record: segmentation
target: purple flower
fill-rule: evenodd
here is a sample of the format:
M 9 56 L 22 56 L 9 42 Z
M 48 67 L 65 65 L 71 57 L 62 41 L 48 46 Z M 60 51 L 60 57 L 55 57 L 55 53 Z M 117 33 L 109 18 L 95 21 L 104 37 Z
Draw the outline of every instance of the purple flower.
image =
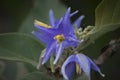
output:
M 70 17 L 77 13 L 79 11 L 75 11 L 75 12 L 70 14 L 70 8 L 68 8 L 68 9 L 63 17 L 59 20 L 55 20 L 54 15 L 52 10 L 50 10 L 49 15 L 50 21 L 50 25 L 48 25 L 44 23 L 40 22 L 36 20 L 35 21 L 35 26 L 38 30 L 38 32 L 34 31 L 32 32 L 42 43 L 46 44 L 46 51 L 43 57 L 42 64 L 46 63 L 47 61 L 54 52 L 56 56 L 56 57 L 54 61 L 54 64 L 56 64 L 62 53 L 65 47 L 66 48 L 71 46 L 76 47 L 80 41 L 79 41 L 75 35 L 74 29 L 73 29 L 74 27 L 72 26 L 76 25 L 74 26 L 79 26 L 82 19 L 78 18 L 74 23 L 74 24 L 71 24 L 70 21 Z
M 81 69 L 84 73 L 85 73 L 88 78 L 88 80 L 90 80 L 90 70 L 92 69 L 98 72 L 99 74 L 100 72 L 100 75 L 104 77 L 104 73 L 103 75 L 100 70 L 94 62 L 88 57 L 83 54 L 75 54 L 77 55 L 72 55 L 67 58 L 67 59 L 64 63 L 62 67 L 61 71 L 65 80 L 69 80 L 73 75 L 75 71 L 78 72 L 76 71 L 80 72 Z

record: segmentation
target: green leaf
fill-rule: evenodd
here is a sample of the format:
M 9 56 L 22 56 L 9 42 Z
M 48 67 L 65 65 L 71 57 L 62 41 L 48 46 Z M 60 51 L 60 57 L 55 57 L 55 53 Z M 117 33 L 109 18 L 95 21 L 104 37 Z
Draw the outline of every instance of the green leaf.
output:
M 96 13 L 95 17 L 96 15 L 95 27 L 93 31 L 92 32 L 94 33 L 93 36 L 96 40 L 97 37 L 101 37 L 99 36 L 103 35 L 108 32 L 113 31 L 119 28 L 120 28 L 120 0 L 103 0 L 98 6 L 96 9 L 96 12 L 95 15 Z
M 3 59 L 12 60 L 26 62 L 31 64 L 35 66 L 36 66 L 39 59 L 40 54 L 42 49 L 43 49 L 43 46 L 35 39 L 29 35 L 17 33 L 12 33 L 8 34 L 1 34 L 0 37 L 0 59 Z
M 103 35 L 104 35 L 109 32 L 115 31 L 116 29 L 120 28 L 120 7 L 119 3 L 120 5 L 120 0 L 103 0 L 97 7 L 95 13 L 96 20 L 95 21 L 95 26 L 92 27 L 91 25 L 92 28 L 89 32 L 89 30 L 84 34 L 83 35 L 82 33 L 82 38 L 87 41 L 84 41 L 84 43 L 80 44 L 78 48 L 77 49 L 77 50 L 81 50 L 88 46 L 90 43 L 95 41 L 95 40 Z M 91 27 L 89 26 L 84 30 L 87 30 L 88 27 Z M 83 31 L 83 34 L 84 32 L 86 31 Z M 81 38 L 81 35 L 80 36 Z
M 119 3 L 120 5 L 120 0 L 103 0 L 98 6 L 96 9 L 96 14 L 95 12 L 96 19 L 94 28 L 90 31 L 89 31 L 87 36 L 85 37 L 89 38 L 88 37 L 93 41 L 105 34 L 109 32 L 113 31 L 119 28 L 120 28 L 120 7 Z
M 101 25 L 112 24 L 120 23 L 120 0 L 103 0 L 96 9 L 95 14 L 96 19 L 95 24 L 98 28 L 98 26 L 101 27 Z
M 92 39 L 95 40 L 108 32 L 114 31 L 115 30 L 119 28 L 120 28 L 120 23 L 118 24 L 109 24 L 100 26 L 103 28 L 99 28 L 95 27 L 93 32 L 94 32 L 91 36 Z
M 20 79 L 21 80 L 60 80 L 58 79 L 53 78 L 46 74 L 42 72 L 33 72 L 31 73 L 26 75 L 24 78 Z
M 2 77 L 6 79 L 6 80 L 10 79 L 8 80 L 16 80 L 17 72 L 18 68 L 16 62 L 10 61 L 4 61 L 4 66 L 5 64 L 4 69 L 4 70 L 2 74 Z M 1 80 L 1 79 L 0 78 L 0 80 Z M 3 78 L 3 80 L 4 80 L 4 79 Z

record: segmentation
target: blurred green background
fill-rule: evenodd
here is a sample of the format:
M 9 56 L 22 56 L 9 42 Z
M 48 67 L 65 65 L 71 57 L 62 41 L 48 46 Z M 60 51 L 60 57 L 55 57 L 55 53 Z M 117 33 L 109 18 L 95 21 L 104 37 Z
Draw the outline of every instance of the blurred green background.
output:
M 102 0 L 0 0 L 0 33 L 9 33 L 14 32 L 25 33 L 31 36 L 31 32 L 33 31 L 34 27 L 33 23 L 34 19 L 36 19 L 49 24 L 48 13 L 51 8 L 54 12 L 56 18 L 60 18 L 65 12 L 68 7 L 71 7 L 72 11 L 71 12 L 78 10 L 79 10 L 79 13 L 72 17 L 71 21 L 73 21 L 78 17 L 81 15 L 85 15 L 85 17 L 83 21 L 82 22 L 81 26 L 84 28 L 89 25 L 95 25 L 95 10 L 97 6 Z M 49 76 L 46 77 L 47 73 L 39 73 L 37 69 L 33 66 L 30 64 L 29 63 L 31 62 L 25 63 L 13 61 L 10 61 L 2 59 L 0 61 L 0 80 L 53 80 L 53 78 Z M 102 71 L 106 76 L 105 78 L 98 78 L 96 79 L 96 74 L 94 77 L 94 72 L 92 72 L 92 80 L 116 80 L 120 80 L 120 60 L 119 62 L 120 51 L 118 51 L 118 52 L 107 60 L 104 64 L 100 66 Z M 102 36 L 95 41 L 95 44 L 92 44 L 85 49 L 87 50 L 84 51 L 86 55 L 90 56 L 92 59 L 96 59 L 99 56 L 100 52 L 100 51 L 110 40 L 115 38 L 119 36 L 120 34 L 120 29 L 117 30 L 113 32 L 110 32 Z M 36 48 L 37 56 L 39 59 L 39 54 L 42 49 L 43 49 L 43 45 L 39 44 L 42 46 Z M 6 44 L 2 44 L 2 41 L 3 38 L 0 38 L 1 40 L 1 44 L 3 45 L 8 45 L 7 43 Z M 20 46 L 19 41 L 15 44 L 19 46 Z M 38 46 L 37 43 L 32 46 Z M 13 43 L 9 44 L 9 47 L 13 45 L 11 44 Z M 33 48 L 31 48 L 29 46 L 28 50 Z M 3 41 L 4 42 L 8 42 L 10 40 L 6 41 Z M 28 54 L 29 56 L 29 53 L 25 53 Z M 57 80 L 59 79 L 55 79 L 54 77 L 55 80 Z M 20 51 L 21 53 L 23 52 L 21 51 Z M 36 59 L 35 59 L 36 61 L 38 60 Z M 1 55 L 1 51 L 0 53 Z

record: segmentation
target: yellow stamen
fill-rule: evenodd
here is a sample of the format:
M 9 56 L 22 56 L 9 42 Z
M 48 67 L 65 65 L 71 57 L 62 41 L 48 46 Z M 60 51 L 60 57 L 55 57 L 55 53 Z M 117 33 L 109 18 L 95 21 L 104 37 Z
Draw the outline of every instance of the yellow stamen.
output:
M 55 39 L 59 42 L 61 42 L 65 39 L 64 36 L 65 35 L 57 35 L 53 38 Z
M 35 24 L 39 25 L 39 26 L 47 28 L 51 28 L 51 26 L 44 23 L 37 20 L 34 20 Z
M 76 72 L 77 74 L 81 74 L 82 72 L 81 68 L 80 68 L 79 64 L 76 63 Z

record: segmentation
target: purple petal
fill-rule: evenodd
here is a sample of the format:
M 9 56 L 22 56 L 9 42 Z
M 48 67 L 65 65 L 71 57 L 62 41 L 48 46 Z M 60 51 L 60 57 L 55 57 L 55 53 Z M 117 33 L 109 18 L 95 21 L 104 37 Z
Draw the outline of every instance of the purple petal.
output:
M 87 58 L 84 54 L 75 54 L 77 55 L 72 55 L 69 57 L 68 58 L 64 63 L 61 70 L 62 70 L 62 73 L 65 79 L 69 79 L 69 78 L 65 72 L 65 68 L 69 63 L 74 62 L 78 64 L 79 64 L 80 68 L 84 71 L 82 72 L 85 72 L 86 76 L 87 74 L 88 80 L 90 80 L 90 64 Z
M 64 44 L 62 43 L 58 44 L 56 46 L 56 57 L 54 61 L 54 64 L 56 64 L 62 53 L 64 49 Z
M 72 56 L 69 56 L 62 66 L 61 71 L 63 76 L 66 80 L 70 80 L 69 79 L 73 74 L 75 70 L 75 63 L 74 63 L 76 58 L 75 55 L 70 55 Z
M 54 14 L 52 10 L 50 10 L 49 13 L 49 17 L 50 23 L 52 27 L 55 27 L 55 23 Z
M 77 42 L 81 42 L 74 36 L 70 36 L 66 38 L 70 41 Z
M 35 28 L 36 28 L 42 33 L 46 33 L 53 34 L 53 31 L 49 30 L 52 28 L 47 28 L 39 26 L 35 24 Z
M 64 22 L 65 22 L 69 21 L 70 17 L 70 14 L 71 8 L 69 7 L 65 14 L 64 18 Z
M 66 66 L 65 70 L 65 74 L 66 73 L 69 79 L 73 76 L 75 72 L 76 66 L 75 62 L 71 62 Z
M 61 43 L 63 43 L 65 48 L 66 48 L 70 47 L 70 43 L 66 40 L 65 40 Z
M 78 10 L 70 14 L 70 17 L 74 16 L 77 12 L 78 14 Z
M 80 25 L 84 17 L 85 16 L 80 16 L 73 24 L 73 26 L 78 26 L 76 27 L 80 28 Z
M 80 41 L 78 40 L 76 36 L 72 35 L 68 35 L 70 36 L 66 37 L 66 39 L 69 44 L 69 46 L 72 46 L 76 47 Z
M 70 16 L 70 11 L 71 9 L 69 7 L 63 18 L 62 23 L 59 27 L 60 30 L 65 34 L 74 33 L 74 30 L 72 26 L 71 27 Z
M 45 56 L 44 54 L 42 64 L 45 64 L 50 57 L 53 53 L 54 49 L 55 51 L 56 41 L 55 41 L 53 42 L 49 45 L 47 46 Z
M 36 36 L 40 41 L 46 44 L 48 44 L 52 41 L 53 41 L 50 36 L 47 36 L 38 32 L 33 31 L 32 34 Z
M 104 77 L 105 76 L 101 71 L 99 67 L 88 57 L 89 62 L 92 69 L 96 71 L 102 76 Z
M 63 20 L 63 19 L 62 17 L 59 21 L 58 20 L 55 28 L 59 28 L 59 27 Z
M 53 28 L 46 28 L 38 26 L 34 26 L 39 30 L 37 31 L 41 31 L 39 32 L 45 35 L 45 38 L 47 36 L 51 36 L 51 38 L 55 38 L 53 37 L 59 33 L 59 31 L 57 29 Z
M 84 54 L 76 54 L 76 56 L 78 60 L 78 62 L 80 66 L 83 71 L 84 73 L 85 71 L 86 76 L 87 74 L 88 80 L 90 80 L 90 64 L 87 58 Z

